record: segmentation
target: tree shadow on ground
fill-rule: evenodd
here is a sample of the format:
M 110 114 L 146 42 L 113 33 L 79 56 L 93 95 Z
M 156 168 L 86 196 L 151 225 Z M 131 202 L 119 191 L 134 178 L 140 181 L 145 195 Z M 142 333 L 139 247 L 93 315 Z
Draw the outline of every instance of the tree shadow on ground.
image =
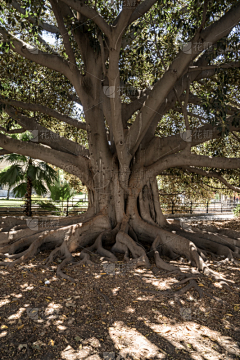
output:
M 176 275 L 160 272 L 154 275 L 151 269 L 132 269 L 123 272 L 123 266 L 116 267 L 113 275 L 105 274 L 102 259 L 95 267 L 70 267 L 66 270 L 69 275 L 79 280 L 76 284 L 58 279 L 55 275 L 56 262 L 48 271 L 40 267 L 48 253 L 41 253 L 25 266 L 16 265 L 12 270 L 0 269 L 1 281 L 0 315 L 1 325 L 1 341 L 0 350 L 2 360 L 13 358 L 17 360 L 34 357 L 40 360 L 63 359 L 77 359 L 100 360 L 112 356 L 116 359 L 165 359 L 197 360 L 202 359 L 235 359 L 240 356 L 239 343 L 239 318 L 236 316 L 239 310 L 238 290 L 233 285 L 231 291 L 222 288 L 214 288 L 214 281 L 206 276 L 200 280 L 204 291 L 217 295 L 223 301 L 219 304 L 205 295 L 200 299 L 193 289 L 179 297 L 169 296 L 169 291 L 177 282 Z M 238 271 L 236 267 L 222 264 L 222 273 L 230 275 L 236 286 Z M 187 263 L 181 263 L 181 267 L 189 268 Z M 47 280 L 50 285 L 45 285 Z

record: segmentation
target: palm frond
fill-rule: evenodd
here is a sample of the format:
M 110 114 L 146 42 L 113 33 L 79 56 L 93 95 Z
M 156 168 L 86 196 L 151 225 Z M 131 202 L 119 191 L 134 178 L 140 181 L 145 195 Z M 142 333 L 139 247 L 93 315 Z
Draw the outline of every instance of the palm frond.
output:
M 40 180 L 36 179 L 32 181 L 32 185 L 34 189 L 35 190 L 37 195 L 41 196 L 46 194 L 48 190 L 44 184 L 44 182 Z
M 26 156 L 13 153 L 12 154 L 8 154 L 3 156 L 1 159 L 2 162 L 4 160 L 12 164 L 21 163 L 27 163 L 28 160 Z
M 1 171 L 0 176 L 0 184 L 9 185 L 10 187 L 17 183 L 18 183 L 24 179 L 24 174 L 21 166 L 16 164 L 8 167 Z
M 20 198 L 24 197 L 27 191 L 27 182 L 23 182 L 21 183 L 15 187 L 13 188 L 13 192 L 15 196 Z

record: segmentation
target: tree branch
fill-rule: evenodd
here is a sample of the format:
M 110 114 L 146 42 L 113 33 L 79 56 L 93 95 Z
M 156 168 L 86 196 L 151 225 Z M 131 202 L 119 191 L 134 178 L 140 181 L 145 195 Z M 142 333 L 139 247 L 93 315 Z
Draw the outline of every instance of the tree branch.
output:
M 0 95 L 0 103 L 6 104 L 26 110 L 28 110 L 36 112 L 40 112 L 57 119 L 79 129 L 86 130 L 86 123 L 79 121 L 68 116 L 60 113 L 55 110 L 54 110 L 43 105 L 32 103 L 25 103 L 21 101 L 11 100 L 4 98 L 3 99 Z
M 192 47 L 192 54 L 187 54 L 182 51 L 180 52 L 162 77 L 155 85 L 149 97 L 144 104 L 137 118 L 129 131 L 127 142 L 129 145 L 132 156 L 136 151 L 143 138 L 152 122 L 152 121 L 160 106 L 166 98 L 169 92 L 175 85 L 178 79 L 181 78 L 191 62 L 196 56 L 202 52 L 203 48 L 209 47 L 209 43 L 214 43 L 229 33 L 229 29 L 231 29 L 240 21 L 240 3 L 236 6 L 233 6 L 231 10 L 227 13 L 218 21 L 208 27 L 199 34 L 198 34 L 192 39 L 192 43 L 201 43 L 202 47 Z
M 0 131 L 3 131 L 7 133 L 8 134 L 16 134 L 23 133 L 27 130 L 23 128 L 18 129 L 8 130 L 5 128 L 1 126 L 0 127 Z
M 189 72 L 196 71 L 210 70 L 220 68 L 225 68 L 227 69 L 232 68 L 236 68 L 240 67 L 240 62 L 232 62 L 230 63 L 226 63 L 224 64 L 203 66 L 189 66 Z
M 112 32 L 113 43 L 111 44 L 114 49 L 118 48 L 117 47 L 117 44 L 121 45 L 122 41 L 122 38 L 124 34 L 124 32 L 126 28 L 129 24 L 129 20 L 134 10 L 134 8 L 133 7 L 127 8 L 123 7 L 123 9 L 119 15 L 118 18 L 118 20 L 115 27 Z M 119 40 L 120 40 L 120 44 L 119 44 Z
M 147 132 L 142 143 L 142 145 L 148 144 L 154 137 L 156 128 L 158 125 L 163 115 L 167 113 L 168 110 L 173 108 L 176 101 L 176 96 L 174 90 L 171 90 L 166 98 L 164 103 L 159 107 Z M 198 81 L 202 79 L 212 77 L 215 73 L 215 69 L 209 69 L 211 70 L 196 71 L 188 73 L 185 73 L 181 79 L 179 79 L 175 86 L 175 88 L 181 99 L 181 95 L 187 88 L 189 79 L 190 83 L 194 81 Z M 213 54 L 213 46 L 204 52 L 195 63 L 196 67 L 202 66 L 206 66 L 209 61 L 209 56 Z M 229 30 L 229 34 L 230 32 L 232 30 Z
M 61 9 L 59 5 L 57 4 L 55 0 L 50 0 L 51 6 L 57 21 L 60 32 L 63 39 L 64 46 L 70 62 L 74 65 L 74 70 L 76 71 L 77 69 L 75 57 L 71 46 L 68 34 L 68 32 L 64 24 L 63 18 L 61 13 Z
M 144 144 L 149 144 L 149 148 L 154 142 L 154 136 L 155 130 L 161 119 L 163 115 L 165 115 L 168 111 L 174 107 L 174 103 L 176 102 L 174 90 L 172 90 L 168 95 L 165 102 L 161 105 L 156 114 L 152 122 L 144 139 Z M 180 97 L 180 100 L 184 101 L 184 96 L 180 96 L 187 87 L 188 83 L 187 78 L 189 74 L 190 82 L 197 81 L 200 79 L 207 78 L 215 74 L 215 70 L 204 70 L 199 72 L 198 71 L 194 72 L 187 73 L 180 79 L 178 81 L 175 88 L 178 93 Z M 198 105 L 201 105 L 202 101 L 198 96 L 190 93 L 189 96 L 188 102 Z M 198 67 L 202 64 L 206 63 L 208 56 L 209 51 L 204 53 L 204 55 L 197 61 Z M 236 112 L 240 112 L 238 108 L 231 107 L 231 111 L 229 108 L 226 113 L 233 116 Z M 188 114 L 192 116 L 194 114 Z
M 226 158 L 214 157 L 191 154 L 186 155 L 182 153 L 167 155 L 148 167 L 146 167 L 147 177 L 156 176 L 161 172 L 169 168 L 187 166 L 195 166 L 215 168 L 226 169 L 238 169 L 240 166 L 240 158 Z
M 79 1 L 77 2 L 73 0 L 61 0 L 67 5 L 94 22 L 107 37 L 110 38 L 111 36 L 111 26 L 109 26 L 96 10 L 93 9 L 88 6 L 84 5 Z
M 120 88 L 119 58 L 121 47 L 122 38 L 123 34 L 133 10 L 133 8 L 124 8 L 120 14 L 118 22 L 116 26 L 113 30 L 111 39 L 109 41 L 110 46 L 109 55 L 109 62 L 108 75 L 109 86 L 115 90 L 115 96 L 109 99 L 111 110 L 111 117 L 108 118 L 112 120 L 111 121 L 110 128 L 112 131 L 115 143 L 117 153 L 120 165 L 120 170 L 123 177 L 127 175 L 125 170 L 128 168 L 131 157 L 128 151 L 128 149 L 123 128 L 122 115 L 122 107 L 120 94 L 116 90 Z M 126 177 L 122 182 L 127 182 Z M 121 183 L 122 188 L 126 186 Z M 122 181 L 120 178 L 120 182 Z
M 102 69 L 104 77 L 106 76 L 106 68 L 105 63 L 106 57 L 104 45 L 103 43 L 103 39 L 101 33 L 100 35 L 99 33 L 98 38 L 100 45 L 101 53 L 102 65 Z
M 141 2 L 134 11 L 131 16 L 128 22 L 128 26 L 129 25 L 136 20 L 141 17 L 146 13 L 147 13 L 150 8 L 158 1 L 156 0 L 146 0 L 142 2 Z
M 0 27 L 0 33 L 5 41 L 10 41 L 12 50 L 22 56 L 32 61 L 48 68 L 56 71 L 64 75 L 72 82 L 73 80 L 73 75 L 70 69 L 67 61 L 58 56 L 42 52 L 41 50 L 34 51 L 34 48 L 28 44 L 12 35 L 11 35 L 4 29 Z
M 182 169 L 186 169 L 188 171 L 192 173 L 194 173 L 211 178 L 215 178 L 217 179 L 229 188 L 232 189 L 232 190 L 240 193 L 240 188 L 233 185 L 229 183 L 226 179 L 216 172 L 214 171 L 205 171 L 201 169 L 193 167 L 188 166 L 186 167 L 182 167 Z
M 170 136 L 162 138 L 155 136 L 151 141 L 145 152 L 145 166 L 149 166 L 153 163 L 163 158 L 168 155 L 176 153 L 185 149 L 187 144 L 191 144 L 191 147 L 193 147 L 213 139 L 219 139 L 222 135 L 220 131 L 215 127 L 208 123 L 200 127 L 193 130 L 191 142 L 186 142 L 184 139 L 184 133 Z M 239 131 L 240 127 L 238 128 L 232 126 L 232 117 L 229 117 L 226 126 L 228 126 L 230 132 L 235 131 Z
M 188 81 L 186 92 L 186 94 L 184 100 L 184 104 L 182 104 L 182 101 L 180 99 L 176 89 L 174 86 L 174 91 L 176 95 L 176 97 L 178 101 L 182 111 L 184 118 L 186 130 L 190 130 L 190 126 L 188 118 L 187 109 L 187 107 L 189 99 L 189 94 L 190 82 Z
M 39 133 L 38 138 L 39 136 L 39 142 L 43 144 L 47 145 L 51 148 L 59 151 L 63 153 L 68 153 L 72 154 L 76 156 L 83 156 L 81 157 L 87 156 L 88 152 L 84 147 L 65 138 L 60 137 L 57 133 L 55 133 L 40 125 L 33 119 L 21 114 L 16 110 L 12 107 L 8 105 L 4 110 L 5 110 L 8 115 L 17 121 L 19 125 L 20 125 L 27 130 L 37 130 Z
M 7 154 L 11 154 L 12 152 L 13 151 L 8 151 L 4 149 L 0 149 L 0 156 L 7 155 Z
M 42 22 L 35 18 L 29 15 L 27 18 L 29 22 L 33 24 L 34 25 L 39 26 L 44 30 L 48 32 L 49 32 L 57 34 L 59 33 L 59 29 L 54 25 L 52 25 Z M 12 0 L 10 4 L 20 13 L 24 15 L 26 15 L 26 10 L 19 5 L 17 1 L 13 0 Z
M 209 0 L 205 0 L 204 2 L 203 13 L 202 21 L 200 26 L 198 30 L 198 32 L 201 32 L 206 22 L 207 7 L 208 7 Z
M 88 183 L 89 174 L 88 167 L 88 160 L 82 157 L 81 160 L 80 158 L 70 154 L 64 153 L 58 151 L 32 142 L 25 142 L 14 139 L 6 136 L 7 135 L 0 134 L 0 146 L 8 151 L 26 156 L 30 156 L 35 159 L 39 159 L 43 161 L 54 165 L 82 179 L 84 183 Z

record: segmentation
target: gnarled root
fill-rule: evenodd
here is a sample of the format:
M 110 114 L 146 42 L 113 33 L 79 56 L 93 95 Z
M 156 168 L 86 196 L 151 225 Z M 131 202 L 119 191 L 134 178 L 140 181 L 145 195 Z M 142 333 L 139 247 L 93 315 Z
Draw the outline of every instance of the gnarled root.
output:
M 54 259 L 57 254 L 61 254 L 60 255 L 63 259 L 62 263 L 57 267 L 57 276 L 74 282 L 75 280 L 69 276 L 63 273 L 62 270 L 64 266 L 71 262 L 73 262 L 73 258 L 71 253 L 69 251 L 67 245 L 67 243 L 72 235 L 74 231 L 74 227 L 72 226 L 71 226 L 68 231 L 67 231 L 63 242 L 62 245 L 53 250 L 49 256 L 46 263 L 46 266 L 49 266 L 50 264 Z
M 189 281 L 189 284 L 185 286 L 173 294 L 175 294 L 175 296 L 179 296 L 182 295 L 188 291 L 193 288 L 193 289 L 197 291 L 199 295 L 199 299 L 200 298 L 203 296 L 203 292 L 201 288 L 198 285 L 196 281 L 195 282 L 196 277 L 189 277 L 185 279 L 184 279 L 176 284 L 178 286 L 185 283 Z
M 156 266 L 160 269 L 162 269 L 168 271 L 178 271 L 180 270 L 176 267 L 170 264 L 169 264 L 162 260 L 157 249 L 161 246 L 161 239 L 159 235 L 155 238 L 155 239 L 152 245 L 152 250 L 154 251 L 154 255 Z
M 50 244 L 54 249 L 51 253 L 47 261 L 47 266 L 53 261 L 55 256 L 59 253 L 65 258 L 57 270 L 58 275 L 67 279 L 71 278 L 62 273 L 62 268 L 68 263 L 74 261 L 71 254 L 78 246 L 83 245 L 81 246 L 87 245 L 101 233 L 110 227 L 109 219 L 102 215 L 98 215 L 83 225 L 82 223 L 54 229 L 55 230 L 46 230 L 38 234 L 34 234 L 2 248 L 2 252 L 1 257 L 12 259 L 17 259 L 14 261 L 0 262 L 0 266 L 11 267 L 35 256 L 43 246 Z M 25 249 L 17 254 L 20 249 Z M 114 254 L 110 255 L 115 259 Z
M 80 261 L 73 264 L 74 266 L 77 265 L 86 265 L 90 266 L 94 265 L 94 261 L 93 263 L 90 259 L 90 255 L 86 252 L 85 253 L 85 248 L 81 253 L 80 258 L 81 260 Z
M 103 252 L 109 256 L 109 253 L 111 257 L 115 256 L 109 252 L 102 247 L 102 236 L 105 232 L 99 230 L 109 226 L 109 222 L 106 218 L 101 215 L 95 217 L 95 223 L 91 220 L 82 226 L 82 224 L 78 224 L 70 226 L 66 234 L 63 242 L 61 246 L 53 250 L 49 256 L 46 265 L 48 265 L 53 261 L 55 256 L 59 253 L 64 257 L 62 263 L 58 266 L 57 271 L 58 276 L 72 281 L 76 281 L 74 279 L 67 275 L 62 272 L 63 267 L 69 263 L 73 263 L 74 265 L 81 264 L 93 265 L 90 259 L 88 252 L 96 249 Z M 87 243 L 91 242 L 94 237 L 100 233 L 100 234 L 94 244 L 88 248 L 84 249 L 81 253 L 82 260 L 78 263 L 74 263 L 74 259 L 72 256 L 71 251 L 75 251 L 82 243 L 83 247 Z
M 12 267 L 16 264 L 20 263 L 35 256 L 38 252 L 40 247 L 47 241 L 47 237 L 52 235 L 59 230 L 48 230 L 41 233 L 41 234 L 37 239 L 32 242 L 28 249 L 24 251 L 19 254 L 17 254 L 17 260 L 16 260 L 12 262 L 0 262 L 0 264 L 1 266 Z M 7 254 L 5 257 L 9 257 Z
M 177 267 L 162 260 L 161 256 L 166 255 L 174 260 L 179 256 L 183 256 L 190 260 L 192 265 L 205 274 L 216 277 L 215 279 L 229 281 L 220 276 L 209 268 L 204 261 L 209 254 L 223 255 L 232 261 L 238 257 L 240 248 L 238 239 L 232 239 L 227 236 L 220 234 L 205 233 L 198 229 L 187 231 L 180 230 L 180 227 L 176 228 L 177 233 L 171 232 L 143 220 L 138 216 L 137 211 L 133 214 L 124 214 L 118 225 L 112 230 L 112 225 L 108 216 L 101 213 L 83 223 L 70 224 L 74 219 L 63 219 L 64 227 L 60 226 L 53 229 L 45 229 L 45 231 L 27 233 L 21 238 L 13 237 L 11 242 L 3 246 L 0 245 L 0 258 L 9 258 L 8 262 L 0 262 L 0 265 L 8 266 L 10 267 L 20 263 L 34 256 L 45 248 L 52 249 L 47 262 L 48 267 L 56 256 L 60 256 L 63 260 L 57 268 L 57 276 L 73 281 L 75 280 L 63 273 L 63 267 L 69 263 L 73 265 L 94 265 L 90 258 L 91 253 L 97 254 L 111 262 L 116 262 L 117 258 L 113 253 L 123 253 L 125 261 L 129 262 L 129 266 L 136 267 L 140 266 L 149 267 L 150 265 L 146 250 L 139 242 L 151 244 L 151 252 L 154 256 L 157 268 L 173 272 L 179 272 Z M 195 288 L 201 297 L 201 291 L 193 279 L 188 279 L 190 282 L 185 288 L 180 290 L 179 294 L 186 292 L 191 288 Z M 81 250 L 80 262 L 75 262 L 72 253 Z M 22 235 L 26 229 L 25 223 L 21 222 L 19 229 Z M 6 220 L 1 229 L 8 229 L 11 224 Z M 114 244 L 111 251 L 103 247 Z M 13 219 L 14 226 L 16 227 L 15 220 Z
M 116 234 L 119 229 L 120 224 L 119 224 L 112 230 L 107 230 L 103 232 L 101 232 L 95 241 L 94 244 L 89 247 L 85 248 L 81 251 L 80 258 L 81 260 L 73 264 L 74 266 L 79 265 L 95 265 L 93 264 L 95 263 L 90 260 L 90 255 L 91 253 L 95 255 L 93 252 L 96 251 L 96 253 L 103 257 L 108 261 L 113 262 L 117 261 L 117 259 L 113 253 L 103 248 L 102 244 L 103 240 L 103 239 L 107 241 L 107 243 L 110 243 L 114 241 L 115 237 Z
M 61 255 L 64 255 L 64 258 L 62 262 L 57 268 L 57 276 L 64 279 L 69 280 L 73 282 L 75 282 L 75 280 L 71 277 L 63 272 L 62 270 L 68 263 L 73 262 L 73 258 L 71 253 L 69 251 L 67 247 L 67 242 L 64 241 L 60 248 Z M 71 236 L 70 234 L 69 237 Z
M 122 253 L 124 253 L 124 260 L 129 261 L 129 251 L 131 252 L 132 256 L 135 261 L 134 262 L 135 266 L 144 266 L 149 267 L 150 265 L 148 258 L 145 251 L 143 247 L 142 247 L 133 240 L 129 235 L 122 231 L 119 231 L 116 237 L 116 242 L 112 249 L 112 251 Z
M 96 240 L 93 246 L 92 250 L 97 250 L 97 253 L 102 256 L 107 260 L 113 262 L 117 261 L 117 259 L 115 255 L 109 251 L 103 248 L 102 243 L 104 235 L 105 235 L 109 232 L 106 231 L 106 232 L 101 233 Z
M 156 237 L 160 236 L 159 242 L 161 245 L 161 254 L 174 255 L 174 256 L 178 255 L 187 257 L 188 260 L 191 260 L 192 264 L 196 266 L 198 270 L 203 271 L 206 266 L 201 256 L 199 255 L 198 250 L 194 243 L 183 237 L 160 228 L 158 226 L 154 226 L 143 221 L 139 216 L 135 216 L 131 222 L 131 224 L 139 239 L 147 241 L 151 243 L 156 239 Z
M 34 241 L 43 231 L 52 230 L 54 225 L 54 229 L 58 229 L 79 223 L 84 223 L 88 221 L 94 217 L 94 213 L 93 208 L 89 208 L 85 213 L 77 216 L 71 217 L 53 219 L 44 217 L 35 218 L 21 217 L 0 217 L 0 252 L 3 252 L 3 248 L 15 243 L 18 243 L 21 239 L 30 238 Z
M 104 231 L 106 232 L 102 232 L 97 238 L 93 245 L 82 250 L 81 253 L 80 258 L 81 260 L 76 264 L 73 265 L 82 265 L 82 264 L 87 265 L 91 265 L 95 264 L 90 260 L 90 253 L 92 253 L 95 251 L 101 256 L 102 256 L 108 261 L 113 262 L 117 261 L 117 259 L 114 254 L 107 250 L 103 248 L 102 243 L 104 235 L 105 237 L 110 232 L 112 231 Z
M 212 240 L 210 240 L 204 236 L 205 234 L 194 233 L 192 232 L 177 231 L 177 235 L 178 234 L 185 237 L 190 240 L 200 249 L 204 250 L 209 251 L 217 255 L 222 255 L 232 261 L 233 260 L 232 251 L 228 247 L 217 242 Z M 208 237 L 210 237 L 210 234 L 207 234 Z M 213 238 L 216 239 L 216 237 Z

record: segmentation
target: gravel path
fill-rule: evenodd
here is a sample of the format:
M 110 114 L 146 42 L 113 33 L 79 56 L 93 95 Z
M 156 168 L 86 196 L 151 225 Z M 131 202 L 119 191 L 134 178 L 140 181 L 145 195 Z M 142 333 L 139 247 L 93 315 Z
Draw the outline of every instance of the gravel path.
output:
M 198 215 L 196 214 L 188 215 L 184 214 L 180 215 L 179 213 L 179 217 L 173 217 L 169 216 L 168 219 L 173 219 L 173 218 L 177 220 L 184 219 L 191 219 L 191 221 L 199 221 L 206 220 L 204 221 L 221 220 L 230 220 L 234 219 L 234 214 L 230 213 L 222 214 L 213 214 L 209 213 L 211 214 Z

